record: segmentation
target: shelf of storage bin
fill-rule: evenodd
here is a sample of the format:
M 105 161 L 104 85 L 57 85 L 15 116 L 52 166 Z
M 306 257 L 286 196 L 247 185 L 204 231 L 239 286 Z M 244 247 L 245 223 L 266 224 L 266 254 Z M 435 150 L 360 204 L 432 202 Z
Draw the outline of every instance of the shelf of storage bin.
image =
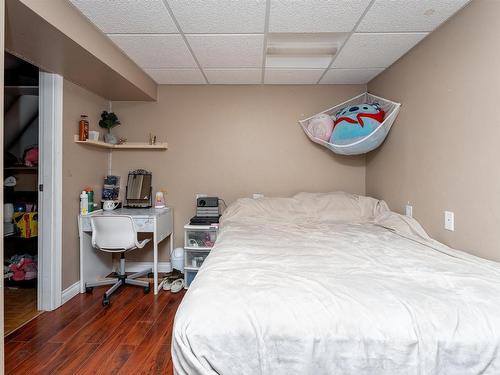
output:
M 198 226 L 194 225 L 187 225 L 184 227 L 185 231 L 185 238 L 184 247 L 190 249 L 207 249 L 211 249 L 216 238 L 217 232 L 218 227 L 213 225 L 203 225 Z
M 184 267 L 184 269 L 193 270 L 198 270 L 201 266 L 208 255 L 211 249 L 206 250 L 206 249 L 202 250 L 198 249 L 191 249 L 185 248 Z M 193 262 L 194 258 L 203 258 L 201 264 L 197 265 L 193 265 Z
M 87 141 L 80 141 L 78 135 L 74 135 L 74 142 L 79 144 L 86 145 L 93 147 L 108 149 L 119 150 L 143 149 L 146 150 L 168 150 L 168 143 L 157 143 L 153 145 L 147 143 L 131 142 L 127 142 L 123 144 L 116 144 L 118 145 L 111 144 L 101 141 L 85 140 Z
M 184 270 L 187 271 L 197 271 L 201 268 L 199 267 L 186 267 L 185 265 Z
M 216 241 L 218 230 L 218 225 L 184 225 L 185 235 L 184 258 L 185 289 L 187 289 L 196 276 L 204 261 L 212 249 L 212 246 L 190 246 L 189 241 L 191 239 L 204 244 L 208 243 L 213 245 Z M 198 266 L 193 266 L 192 261 L 194 257 L 203 257 L 204 259 L 202 263 Z

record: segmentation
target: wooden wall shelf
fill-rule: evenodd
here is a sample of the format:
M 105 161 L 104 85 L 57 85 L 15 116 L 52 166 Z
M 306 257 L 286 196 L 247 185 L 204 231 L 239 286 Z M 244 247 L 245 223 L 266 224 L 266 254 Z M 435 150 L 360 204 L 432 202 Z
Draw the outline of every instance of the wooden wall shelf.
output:
M 150 145 L 149 143 L 127 142 L 119 145 L 115 145 L 107 143 L 100 141 L 93 141 L 89 140 L 85 141 L 80 141 L 78 135 L 75 135 L 74 138 L 75 143 L 99 148 L 115 150 L 131 150 L 135 149 L 137 150 L 141 149 L 146 150 L 168 150 L 168 143 L 158 143 L 154 145 Z

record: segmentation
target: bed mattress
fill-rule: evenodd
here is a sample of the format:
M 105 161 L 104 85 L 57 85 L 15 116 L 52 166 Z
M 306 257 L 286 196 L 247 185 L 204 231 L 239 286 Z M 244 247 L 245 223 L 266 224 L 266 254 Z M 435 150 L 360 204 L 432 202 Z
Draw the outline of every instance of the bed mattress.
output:
M 359 197 L 346 195 L 340 197 L 353 200 L 347 209 L 334 216 L 330 211 L 336 207 L 327 203 L 332 198 L 323 194 L 323 203 L 304 211 L 312 196 L 300 196 L 293 201 L 263 202 L 240 201 L 229 207 L 223 218 L 221 231 L 215 246 L 184 298 L 175 318 L 172 347 L 175 371 L 179 374 L 371 374 L 500 374 L 500 268 L 498 264 L 451 249 L 429 238 L 415 220 L 389 212 L 383 202 L 372 200 L 359 203 Z

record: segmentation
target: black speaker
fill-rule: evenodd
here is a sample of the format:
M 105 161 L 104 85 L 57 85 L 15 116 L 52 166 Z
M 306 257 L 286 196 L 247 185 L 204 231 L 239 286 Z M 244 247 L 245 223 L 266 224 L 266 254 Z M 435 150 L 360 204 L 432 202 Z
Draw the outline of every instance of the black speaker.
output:
M 201 198 L 197 198 L 197 207 L 218 207 L 219 203 L 218 205 L 219 200 L 218 197 L 199 197 Z

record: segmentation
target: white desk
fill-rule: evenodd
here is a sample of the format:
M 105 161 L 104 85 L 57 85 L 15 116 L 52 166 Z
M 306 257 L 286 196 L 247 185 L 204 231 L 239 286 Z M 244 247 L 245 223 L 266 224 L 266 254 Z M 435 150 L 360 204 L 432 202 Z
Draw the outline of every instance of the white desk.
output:
M 132 216 L 138 232 L 149 233 L 153 233 L 153 246 L 154 250 L 153 263 L 154 285 L 154 294 L 157 294 L 162 285 L 158 281 L 158 244 L 167 237 L 170 237 L 170 254 L 172 253 L 173 247 L 173 212 L 171 208 L 157 209 L 153 208 L 147 209 L 137 209 L 124 208 L 111 211 L 105 211 L 99 210 L 87 215 L 79 215 L 78 219 L 80 243 L 80 289 L 81 293 L 85 293 L 85 283 L 88 281 L 94 281 L 107 275 L 112 271 L 112 255 L 108 253 L 93 248 L 91 242 L 91 234 L 92 230 L 90 220 L 90 216 L 103 215 L 125 215 Z

